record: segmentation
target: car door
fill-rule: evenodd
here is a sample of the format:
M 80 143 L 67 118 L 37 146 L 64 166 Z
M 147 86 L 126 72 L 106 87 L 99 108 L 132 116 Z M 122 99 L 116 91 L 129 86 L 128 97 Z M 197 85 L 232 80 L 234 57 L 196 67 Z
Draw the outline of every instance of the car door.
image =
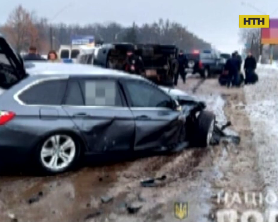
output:
M 23 62 L 20 56 L 18 56 L 10 46 L 3 36 L 2 37 L 0 33 L 0 87 L 3 88 L 8 88 L 15 84 L 17 82 L 26 77 L 26 74 Z
M 136 128 L 135 129 L 135 135 L 134 150 L 142 150 L 161 147 L 167 147 L 174 144 L 178 142 L 179 133 L 183 124 L 181 118 L 181 112 L 173 109 L 172 107 L 174 102 L 170 96 L 160 89 L 155 85 L 145 80 L 126 80 L 122 82 L 126 97 L 127 97 L 129 105 L 135 119 Z
M 78 128 L 81 132 L 89 147 L 91 153 L 99 153 L 113 151 L 128 151 L 132 149 L 133 145 L 135 128 L 135 124 L 132 113 L 124 101 L 116 79 L 107 79 L 94 77 L 96 78 L 71 78 L 69 81 L 68 89 L 65 97 L 64 106 L 63 106 Z

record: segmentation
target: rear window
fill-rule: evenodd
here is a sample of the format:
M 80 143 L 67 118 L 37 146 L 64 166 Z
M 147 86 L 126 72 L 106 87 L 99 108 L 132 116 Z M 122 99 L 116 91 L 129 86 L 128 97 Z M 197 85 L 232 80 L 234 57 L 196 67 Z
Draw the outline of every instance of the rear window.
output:
M 61 105 L 65 93 L 67 82 L 67 80 L 48 80 L 35 85 L 34 85 L 19 95 L 19 99 L 23 102 L 28 105 Z
M 70 50 L 61 50 L 61 54 L 60 55 L 61 59 L 68 59 L 70 54 L 69 51 Z
M 93 80 L 86 80 L 78 82 L 71 82 L 68 87 L 67 94 L 65 100 L 65 105 L 86 106 L 115 106 L 119 107 L 123 106 L 120 91 L 116 82 L 112 80 L 104 80 L 97 79 Z
M 200 56 L 200 54 L 186 54 L 187 59 L 192 60 L 199 60 Z

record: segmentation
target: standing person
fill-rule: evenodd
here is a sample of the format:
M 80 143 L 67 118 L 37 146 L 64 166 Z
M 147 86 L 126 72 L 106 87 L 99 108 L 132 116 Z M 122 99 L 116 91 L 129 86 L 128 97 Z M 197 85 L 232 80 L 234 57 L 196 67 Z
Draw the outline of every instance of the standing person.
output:
M 51 62 L 58 62 L 59 60 L 58 61 L 58 56 L 56 52 L 57 51 L 51 50 L 50 50 L 47 57 L 47 60 Z
M 182 50 L 181 49 L 179 53 L 178 60 L 179 66 L 178 71 L 175 76 L 174 83 L 174 85 L 177 85 L 178 81 L 178 77 L 181 76 L 182 79 L 184 84 L 186 83 L 186 76 L 185 69 L 187 65 L 187 59 Z
M 238 85 L 238 59 L 236 53 L 233 53 L 231 58 L 227 60 L 226 65 L 225 63 L 225 68 L 224 68 L 227 73 L 228 77 L 227 78 L 227 87 L 229 87 L 233 85 Z
M 144 66 L 142 58 L 138 56 L 134 55 L 134 53 L 130 50 L 129 50 L 126 55 L 126 60 L 124 64 L 124 71 L 125 71 L 132 74 L 137 74 L 141 75 L 144 71 Z
M 244 63 L 245 79 L 245 84 L 254 83 L 257 81 L 256 75 L 255 72 L 254 72 L 257 66 L 257 62 L 255 58 L 252 54 L 253 53 L 249 52 L 247 57 L 246 58 Z
M 238 71 L 240 74 L 242 62 L 242 59 L 238 52 L 238 51 L 233 52 L 235 53 L 235 55 L 237 62 Z
M 29 49 L 29 51 L 27 55 L 23 56 L 23 60 L 25 61 L 44 60 L 45 62 L 45 59 L 40 56 L 37 52 L 37 48 L 33 46 L 30 46 Z

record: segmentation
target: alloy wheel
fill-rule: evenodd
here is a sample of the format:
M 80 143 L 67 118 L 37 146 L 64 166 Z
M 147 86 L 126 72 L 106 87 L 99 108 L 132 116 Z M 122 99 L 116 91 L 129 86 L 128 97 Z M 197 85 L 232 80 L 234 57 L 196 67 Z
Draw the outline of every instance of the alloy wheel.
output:
M 73 162 L 75 158 L 77 152 L 76 145 L 74 141 L 70 136 L 66 135 L 61 135 L 57 134 L 48 138 L 44 143 L 41 150 L 40 155 L 43 166 L 49 170 L 54 172 L 61 171 L 64 169 L 69 167 Z

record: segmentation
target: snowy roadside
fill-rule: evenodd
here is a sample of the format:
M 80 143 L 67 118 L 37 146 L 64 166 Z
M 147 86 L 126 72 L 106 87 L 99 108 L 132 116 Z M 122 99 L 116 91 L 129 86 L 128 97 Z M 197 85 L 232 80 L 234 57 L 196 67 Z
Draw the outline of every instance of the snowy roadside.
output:
M 259 81 L 256 85 L 250 86 L 245 86 L 244 91 L 247 105 L 246 106 L 246 111 L 249 117 L 251 126 L 254 134 L 252 141 L 257 150 L 257 158 L 259 171 L 264 184 L 264 197 L 271 193 L 274 195 L 273 198 L 277 197 L 278 193 L 278 151 L 277 147 L 278 141 L 278 128 L 277 124 L 278 120 L 278 92 L 277 88 L 278 84 L 278 68 L 274 65 L 259 65 L 257 71 L 259 77 Z M 274 199 L 271 201 L 265 202 L 266 210 L 268 210 L 272 207 L 278 208 L 278 201 Z

